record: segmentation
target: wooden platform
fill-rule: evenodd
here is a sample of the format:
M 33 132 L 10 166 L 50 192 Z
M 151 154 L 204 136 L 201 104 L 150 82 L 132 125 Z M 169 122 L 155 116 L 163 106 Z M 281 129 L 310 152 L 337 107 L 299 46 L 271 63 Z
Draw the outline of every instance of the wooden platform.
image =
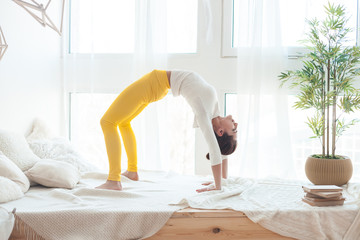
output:
M 264 228 L 248 219 L 244 213 L 231 210 L 203 210 L 188 208 L 175 212 L 162 229 L 147 240 L 208 240 L 216 239 L 217 240 L 260 239 L 270 239 L 274 240 L 283 239 L 294 239 L 292 238 L 284 237 Z
M 282 240 L 291 238 L 284 237 L 268 230 L 248 219 L 244 213 L 231 210 L 202 210 L 190 208 L 188 208 L 175 212 L 161 230 L 146 240 L 216 240 L 229 240 L 252 239 Z M 28 240 L 23 233 L 30 231 L 23 228 L 17 231 L 13 230 L 10 240 Z M 33 231 L 31 239 L 43 239 L 34 232 Z

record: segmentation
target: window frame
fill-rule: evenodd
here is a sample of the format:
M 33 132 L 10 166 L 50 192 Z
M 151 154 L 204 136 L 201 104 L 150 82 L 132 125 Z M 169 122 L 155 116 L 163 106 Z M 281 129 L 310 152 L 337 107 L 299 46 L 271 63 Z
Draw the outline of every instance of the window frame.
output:
M 225 58 L 232 57 L 237 57 L 237 49 L 232 47 L 233 39 L 232 28 L 233 30 L 233 15 L 234 11 L 233 6 L 233 0 L 223 0 L 222 7 L 222 32 L 221 53 L 221 57 Z M 289 59 L 297 59 L 303 56 L 307 52 L 306 48 L 302 47 L 288 47 L 287 50 Z M 357 1 L 357 22 L 356 20 L 357 25 L 355 30 L 356 34 L 356 46 L 359 46 L 359 42 L 360 32 L 359 28 L 360 24 L 360 11 L 359 0 L 355 0 Z

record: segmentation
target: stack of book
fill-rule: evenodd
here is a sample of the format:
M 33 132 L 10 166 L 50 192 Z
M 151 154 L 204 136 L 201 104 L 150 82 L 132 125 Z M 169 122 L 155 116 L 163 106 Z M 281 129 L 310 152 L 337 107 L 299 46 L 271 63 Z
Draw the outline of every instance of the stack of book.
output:
M 302 200 L 310 205 L 315 206 L 332 206 L 343 205 L 345 199 L 342 194 L 342 188 L 334 185 L 308 185 L 306 186 L 302 186 L 303 189 L 306 194 L 305 195 L 302 199 Z

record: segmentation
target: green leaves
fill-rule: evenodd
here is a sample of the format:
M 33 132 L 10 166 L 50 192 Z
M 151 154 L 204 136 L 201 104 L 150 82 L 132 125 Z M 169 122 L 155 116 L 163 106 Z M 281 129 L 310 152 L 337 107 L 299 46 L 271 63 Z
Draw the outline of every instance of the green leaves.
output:
M 310 118 L 308 116 L 307 120 L 309 120 L 306 122 L 307 124 L 311 129 L 314 134 L 315 135 L 309 138 L 320 138 L 323 136 L 324 124 L 323 125 L 324 120 L 323 116 L 320 115 L 322 114 L 317 113 L 316 114 L 314 117 Z
M 298 89 L 297 100 L 293 107 L 297 109 L 315 109 L 315 115 L 307 118 L 307 124 L 315 135 L 310 138 L 319 138 L 323 146 L 323 155 L 325 155 L 325 138 L 327 141 L 327 146 L 329 146 L 329 131 L 331 128 L 333 151 L 332 155 L 335 156 L 335 145 L 337 137 L 341 136 L 345 130 L 359 121 L 355 119 L 346 123 L 344 119 L 339 120 L 336 114 L 348 114 L 360 109 L 360 90 L 354 87 L 355 81 L 360 74 L 360 48 L 356 46 L 345 46 L 348 41 L 347 36 L 353 30 L 346 26 L 348 22 L 345 8 L 341 5 L 337 5 L 329 3 L 324 7 L 327 17 L 321 21 L 315 18 L 310 20 L 306 20 L 310 30 L 306 33 L 306 39 L 300 41 L 310 52 L 304 56 L 301 70 L 296 70 L 283 72 L 278 76 L 281 83 L 281 87 L 288 85 L 288 87 Z
M 337 120 L 336 123 L 336 130 L 337 140 L 344 132 L 344 131 L 354 125 L 360 121 L 359 119 L 354 119 L 346 123 L 344 119 L 340 120 Z
M 353 95 L 346 95 L 340 98 L 339 104 L 338 106 L 346 113 L 350 113 L 360 109 L 360 97 L 358 93 L 357 93 Z

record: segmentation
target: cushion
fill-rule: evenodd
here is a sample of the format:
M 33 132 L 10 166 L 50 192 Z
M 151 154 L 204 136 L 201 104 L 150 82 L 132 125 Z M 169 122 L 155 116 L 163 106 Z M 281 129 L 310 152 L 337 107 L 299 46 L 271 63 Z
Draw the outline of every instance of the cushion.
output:
M 31 168 L 25 172 L 26 176 L 32 181 L 44 186 L 51 187 L 66 188 L 73 189 L 80 180 L 80 173 L 75 167 L 68 163 L 47 159 L 39 161 Z
M 18 199 L 24 196 L 24 195 L 20 187 L 14 182 L 7 178 L 3 177 L 0 176 L 0 203 L 2 203 Z
M 0 151 L 16 164 L 22 171 L 25 171 L 32 167 L 36 162 L 41 159 L 33 153 L 28 144 L 24 136 L 20 134 L 3 130 L 0 130 Z
M 19 185 L 19 186 L 24 193 L 28 191 L 29 187 L 30 184 L 28 179 L 18 166 L 17 166 L 0 151 L 0 176 L 7 178 Z
M 54 139 L 48 128 L 44 122 L 38 119 L 35 119 L 33 124 L 32 129 L 29 134 L 26 138 L 29 144 L 31 149 L 39 158 L 44 159 L 51 159 L 55 160 L 69 163 L 76 167 L 80 172 L 96 171 L 98 169 L 95 166 L 81 156 L 75 149 L 71 143 L 67 139 L 58 137 Z
M 43 159 L 51 159 L 63 162 L 67 162 L 75 167 L 81 172 L 85 172 L 94 171 L 98 169 L 86 160 L 79 154 L 68 140 L 64 138 L 54 138 L 52 139 L 32 139 L 28 142 L 30 147 L 35 154 L 39 157 Z

